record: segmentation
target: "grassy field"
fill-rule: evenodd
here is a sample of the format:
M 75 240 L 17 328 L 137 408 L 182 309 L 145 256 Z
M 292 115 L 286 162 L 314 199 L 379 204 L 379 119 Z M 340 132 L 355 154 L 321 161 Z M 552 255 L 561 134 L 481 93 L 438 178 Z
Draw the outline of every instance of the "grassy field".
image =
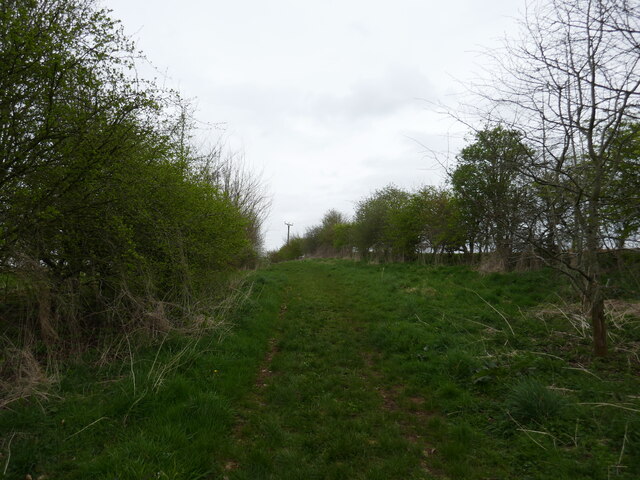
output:
M 612 354 L 604 360 L 592 359 L 588 330 L 567 299 L 566 286 L 549 271 L 483 275 L 464 267 L 429 267 L 410 265 L 371 265 L 334 261 L 308 261 L 280 264 L 253 274 L 251 299 L 230 319 L 230 325 L 200 338 L 172 335 L 160 343 L 108 363 L 91 358 L 67 368 L 47 396 L 14 403 L 0 413 L 0 478 L 99 479 L 630 479 L 640 478 L 640 321 L 630 313 L 630 303 L 610 302 Z

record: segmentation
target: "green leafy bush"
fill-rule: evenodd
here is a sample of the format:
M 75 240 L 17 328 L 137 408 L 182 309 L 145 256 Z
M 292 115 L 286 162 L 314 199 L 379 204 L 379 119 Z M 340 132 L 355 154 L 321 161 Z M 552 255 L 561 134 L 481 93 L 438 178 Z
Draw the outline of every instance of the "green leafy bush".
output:
M 0 168 L 0 272 L 21 286 L 5 291 L 4 305 L 14 305 L 1 311 L 24 337 L 74 347 L 83 339 L 93 344 L 102 331 L 130 327 L 167 325 L 203 302 L 200 293 L 216 298 L 230 271 L 255 260 L 259 241 L 256 182 L 246 182 L 244 170 L 237 170 L 217 154 L 204 155 L 191 146 L 193 131 L 189 107 L 175 94 L 134 76 L 138 52 L 108 11 L 96 0 L 9 1 L 0 11 L 0 44 L 1 112 Z

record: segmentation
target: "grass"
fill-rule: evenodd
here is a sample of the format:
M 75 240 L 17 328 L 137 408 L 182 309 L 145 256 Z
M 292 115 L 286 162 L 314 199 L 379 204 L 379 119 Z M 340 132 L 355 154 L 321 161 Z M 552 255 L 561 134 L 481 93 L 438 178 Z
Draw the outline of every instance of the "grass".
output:
M 557 392 L 548 388 L 542 383 L 534 378 L 524 378 L 513 386 L 507 397 L 506 406 L 506 410 L 511 418 L 516 422 L 542 424 L 551 419 L 561 417 L 560 413 L 564 406 L 565 400 L 563 396 Z
M 230 319 L 236 324 L 232 333 L 221 338 L 220 330 L 201 337 L 172 334 L 160 343 L 135 352 L 133 358 L 100 366 L 97 358 L 84 358 L 82 362 L 67 367 L 57 388 L 50 391 L 48 402 L 33 398 L 28 401 L 16 402 L 0 413 L 0 429 L 2 440 L 2 457 L 0 461 L 0 478 L 24 478 L 29 473 L 34 479 L 42 475 L 57 479 L 115 478 L 122 479 L 182 478 L 187 479 L 205 478 L 216 470 L 216 458 L 224 456 L 230 441 L 229 433 L 235 422 L 234 406 L 253 387 L 253 375 L 264 355 L 272 318 L 279 305 L 279 280 L 274 274 L 268 282 L 255 282 L 255 297 Z
M 640 333 L 638 318 L 619 316 L 611 330 L 615 348 L 606 360 L 593 360 L 588 335 L 583 335 L 572 313 L 549 307 L 566 296 L 565 285 L 549 271 L 483 275 L 464 267 L 428 267 L 412 265 L 371 265 L 334 261 L 305 261 L 280 264 L 254 274 L 254 296 L 233 318 L 234 328 L 222 338 L 218 332 L 201 338 L 172 335 L 160 344 L 135 353 L 131 362 L 112 363 L 98 368 L 92 359 L 64 369 L 62 380 L 45 401 L 40 397 L 14 403 L 0 414 L 0 478 L 24 478 L 26 474 L 51 478 L 186 479 L 208 478 L 245 479 L 416 479 L 429 478 L 632 479 L 640 477 L 640 366 L 637 355 Z

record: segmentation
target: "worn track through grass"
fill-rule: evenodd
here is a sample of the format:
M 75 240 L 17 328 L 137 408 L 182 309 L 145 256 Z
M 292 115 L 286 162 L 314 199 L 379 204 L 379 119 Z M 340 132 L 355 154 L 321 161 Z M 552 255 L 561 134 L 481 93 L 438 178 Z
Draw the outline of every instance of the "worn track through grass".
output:
M 424 402 L 415 399 L 407 404 L 401 401 L 402 385 L 388 386 L 378 365 L 377 356 L 366 342 L 366 321 L 354 311 L 358 292 L 328 268 L 312 277 L 296 275 L 295 271 L 290 272 L 289 283 L 295 286 L 287 289 L 274 337 L 257 378 L 253 393 L 244 407 L 235 434 L 237 445 L 235 458 L 227 462 L 226 479 L 351 478 L 383 479 L 393 478 L 420 479 L 437 478 L 427 463 L 436 450 L 425 441 L 425 432 L 417 426 L 430 413 L 424 410 Z

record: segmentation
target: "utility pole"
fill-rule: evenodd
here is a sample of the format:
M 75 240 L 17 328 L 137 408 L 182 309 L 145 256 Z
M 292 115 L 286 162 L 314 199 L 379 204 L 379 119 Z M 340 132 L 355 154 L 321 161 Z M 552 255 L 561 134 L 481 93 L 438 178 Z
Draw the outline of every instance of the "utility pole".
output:
M 290 232 L 290 227 L 293 226 L 293 223 L 291 223 L 285 222 L 285 225 L 287 225 L 287 245 L 289 244 Z

